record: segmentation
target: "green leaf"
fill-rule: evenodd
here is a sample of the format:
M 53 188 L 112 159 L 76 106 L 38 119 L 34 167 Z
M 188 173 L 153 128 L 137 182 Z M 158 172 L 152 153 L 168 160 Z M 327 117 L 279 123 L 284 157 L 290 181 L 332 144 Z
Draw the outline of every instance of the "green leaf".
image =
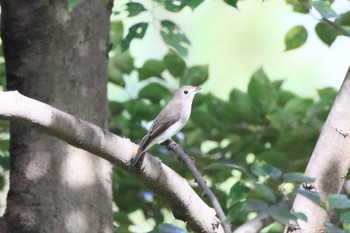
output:
M 320 13 L 323 18 L 328 18 L 335 17 L 337 16 L 336 12 L 332 9 L 329 2 L 322 0 L 312 0 L 311 3 L 312 6 Z
M 225 3 L 236 8 L 237 8 L 237 4 L 238 0 L 224 0 Z
M 227 201 L 227 206 L 230 207 L 243 200 L 250 189 L 243 184 L 242 182 L 238 181 L 231 187 L 229 195 Z
M 300 47 L 306 42 L 308 35 L 307 31 L 304 26 L 300 25 L 298 25 L 289 30 L 285 36 L 284 40 L 287 52 L 289 50 L 295 49 Z
M 350 211 L 343 211 L 345 212 L 341 212 L 340 215 L 340 221 L 344 223 L 350 223 Z
M 130 54 L 129 52 L 126 52 L 120 55 L 116 56 L 115 55 L 112 59 L 113 61 L 113 65 L 123 73 L 129 74 L 135 69 L 134 64 L 134 59 Z
M 315 102 L 311 99 L 305 98 L 300 98 L 296 97 L 287 102 L 285 106 L 284 107 L 284 111 L 288 113 L 297 114 L 302 114 L 306 112 L 314 103 Z
M 113 42 L 113 49 L 115 49 L 120 46 L 120 43 L 123 37 L 123 32 L 124 30 L 123 25 L 121 21 L 112 21 L 110 25 L 110 40 L 112 44 Z
M 310 10 L 311 6 L 309 4 L 309 0 L 286 0 L 287 3 L 293 6 L 293 11 L 305 14 L 308 14 Z
M 193 10 L 195 10 L 198 6 L 204 2 L 204 0 L 185 0 L 186 4 Z
M 188 52 L 187 47 L 190 43 L 190 42 L 187 37 L 183 34 L 177 25 L 172 22 L 168 20 L 164 20 L 162 21 L 161 22 L 161 35 L 165 43 L 169 46 L 173 47 L 181 56 L 186 57 Z
M 184 60 L 173 50 L 169 50 L 168 54 L 164 57 L 164 64 L 165 66 L 174 77 L 177 77 L 182 75 L 186 67 L 186 64 Z
M 159 103 L 162 99 L 165 99 L 170 96 L 169 91 L 168 89 L 161 85 L 156 83 L 151 83 L 140 90 L 139 94 L 139 98 L 143 98 L 148 99 L 155 103 Z
M 289 173 L 285 173 L 283 176 L 285 182 L 294 183 L 311 183 L 315 182 L 315 179 L 307 176 L 302 173 L 298 172 L 291 172 Z
M 114 101 L 110 101 L 109 104 L 109 108 L 112 115 L 117 115 L 121 113 L 124 109 L 123 103 L 118 102 Z
M 251 169 L 252 173 L 259 177 L 260 176 L 269 176 L 273 179 L 278 179 L 282 174 L 281 170 L 278 169 L 274 167 L 270 164 L 263 162 L 259 162 L 261 163 L 255 163 L 253 164 Z
M 327 233 L 345 233 L 345 231 L 339 228 L 328 222 L 327 221 L 324 225 L 327 231 Z
M 264 211 L 265 210 L 268 208 L 268 203 L 265 202 L 257 199 L 247 199 L 243 204 L 242 208 L 240 209 L 241 211 L 250 212 Z
M 340 34 L 337 30 L 323 22 L 321 22 L 317 24 L 315 28 L 316 33 L 321 40 L 326 44 L 329 46 L 333 43 L 338 35 L 340 35 Z
M 138 39 L 142 39 L 144 36 L 146 32 L 148 25 L 148 23 L 142 22 L 140 23 L 138 23 L 130 27 L 128 33 L 125 38 L 121 41 L 121 51 L 122 53 L 129 49 L 131 41 L 136 38 Z
M 350 11 L 349 11 L 345 13 L 340 15 L 335 19 L 335 23 L 336 23 L 343 26 L 350 26 Z
M 268 209 L 268 212 L 272 218 L 281 223 L 285 225 L 289 225 L 291 220 L 297 220 L 298 218 L 288 210 L 287 209 L 275 206 L 273 206 Z
M 191 118 L 192 122 L 193 122 L 202 130 L 207 133 L 211 132 L 221 127 L 219 123 L 217 122 L 215 118 L 208 114 L 208 112 L 201 109 L 195 108 L 197 109 L 192 109 Z
M 274 203 L 275 201 L 276 203 L 276 197 L 274 193 L 272 191 L 267 185 L 258 183 L 256 182 L 247 182 L 245 185 L 250 188 L 251 187 L 252 192 L 255 193 L 269 201 Z
M 185 70 L 183 74 L 180 79 L 180 84 L 183 85 L 187 85 L 198 86 L 202 84 L 207 80 L 209 75 L 208 66 L 198 65 L 196 65 Z
M 233 118 L 234 116 L 237 121 L 246 121 L 255 123 L 259 121 L 260 117 L 260 113 L 254 102 L 248 94 L 241 91 L 237 89 L 233 89 L 230 94 L 229 104 L 234 107 L 232 107 L 232 116 Z
M 187 4 L 186 1 L 182 0 L 155 0 L 159 3 L 166 9 L 171 12 L 175 12 L 174 13 L 181 11 Z
M 326 198 L 328 198 L 328 202 L 331 208 L 338 209 L 346 209 L 350 208 L 350 201 L 347 197 L 346 195 L 340 194 L 331 194 Z
M 262 112 L 267 113 L 272 111 L 276 108 L 277 104 L 277 92 L 273 86 L 268 79 L 266 75 L 262 69 L 260 69 L 254 73 L 248 85 L 248 93 L 249 95 L 252 99 L 262 111 Z
M 128 9 L 126 9 L 129 13 L 128 17 L 132 17 L 137 15 L 144 11 L 146 11 L 145 7 L 141 4 L 136 2 L 130 2 L 126 4 L 127 8 Z
M 326 206 L 324 202 L 321 199 L 321 198 L 318 193 L 310 191 L 311 190 L 301 189 L 297 189 L 297 192 L 303 196 L 307 198 L 325 210 L 326 210 Z
M 138 69 L 139 77 L 140 80 L 143 80 L 150 77 L 161 77 L 161 74 L 164 70 L 164 65 L 163 61 L 159 60 L 151 59 L 145 62 L 142 67 Z

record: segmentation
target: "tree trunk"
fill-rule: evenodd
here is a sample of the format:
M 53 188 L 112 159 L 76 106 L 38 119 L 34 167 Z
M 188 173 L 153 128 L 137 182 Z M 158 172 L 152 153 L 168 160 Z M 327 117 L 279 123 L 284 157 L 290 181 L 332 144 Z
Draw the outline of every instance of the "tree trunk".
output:
M 7 73 L 8 90 L 19 90 L 22 94 L 42 101 L 100 126 L 107 128 L 108 104 L 106 97 L 108 40 L 110 8 L 105 1 L 85 0 L 69 12 L 66 1 L 39 0 L 35 1 L 2 0 L 1 29 Z M 38 233 L 45 232 L 56 233 L 72 232 L 76 233 L 95 232 L 113 233 L 112 216 L 111 167 L 108 162 L 85 151 L 71 146 L 64 142 L 42 133 L 35 129 L 12 123 L 10 131 L 11 135 L 10 148 L 10 189 L 7 199 L 7 209 L 1 226 L 5 226 L 10 233 Z
M 327 203 L 327 196 L 330 194 L 338 194 L 341 190 L 350 166 L 350 145 L 349 141 L 350 129 L 350 69 L 349 69 L 327 119 L 324 125 L 321 133 L 306 169 L 305 175 L 316 179 L 313 184 L 305 184 L 303 188 L 318 193 L 323 201 Z M 295 226 L 285 229 L 285 232 L 302 233 L 314 233 L 325 232 L 324 223 L 330 220 L 332 214 L 332 210 L 328 208 L 327 212 L 313 202 L 302 195 L 298 194 L 293 205 L 292 211 L 297 212 L 301 212 L 306 215 L 308 222 L 300 220 L 296 222 Z

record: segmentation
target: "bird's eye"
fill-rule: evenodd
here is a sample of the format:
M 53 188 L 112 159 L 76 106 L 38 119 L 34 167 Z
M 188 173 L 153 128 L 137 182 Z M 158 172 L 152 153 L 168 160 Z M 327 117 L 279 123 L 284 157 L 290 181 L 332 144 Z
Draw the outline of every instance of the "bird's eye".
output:
M 188 94 L 188 91 L 186 90 L 183 91 L 184 94 Z

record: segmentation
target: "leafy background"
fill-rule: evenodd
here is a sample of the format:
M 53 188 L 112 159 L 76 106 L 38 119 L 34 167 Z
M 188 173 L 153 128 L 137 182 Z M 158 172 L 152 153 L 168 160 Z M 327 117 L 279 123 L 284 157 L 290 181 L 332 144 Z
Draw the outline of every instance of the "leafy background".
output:
M 196 0 L 192 1 L 175 1 L 157 0 L 155 1 L 140 1 L 116 2 L 116 8 L 112 17 L 110 34 L 112 46 L 109 56 L 109 93 L 111 117 L 110 124 L 111 131 L 137 142 L 144 136 L 150 123 L 169 99 L 173 90 L 183 84 L 200 85 L 206 87 L 195 97 L 191 118 L 187 125 L 175 138 L 193 158 L 197 166 L 217 196 L 234 228 L 238 227 L 262 211 L 266 211 L 275 219 L 274 223 L 264 229 L 263 232 L 283 232 L 283 226 L 289 219 L 304 218 L 302 214 L 290 214 L 287 208 L 280 205 L 294 196 L 300 183 L 305 182 L 309 183 L 313 180 L 302 175 L 320 131 L 336 95 L 336 89 L 329 87 L 316 89 L 315 94 L 305 93 L 301 96 L 298 90 L 304 88 L 300 84 L 288 89 L 284 87 L 289 78 L 284 81 L 269 76 L 265 69 L 272 71 L 274 67 L 265 68 L 264 62 L 260 62 L 249 75 L 242 76 L 246 85 L 233 87 L 232 82 L 238 80 L 231 75 L 227 77 L 219 77 L 212 70 L 213 64 L 208 61 L 195 64 L 196 39 L 192 40 L 182 22 L 175 17 L 183 13 L 194 14 L 211 1 Z M 114 213 L 115 225 L 118 232 L 188 232 L 184 223 L 174 220 L 166 202 L 126 172 L 115 166 L 113 176 Z M 288 7 L 304 17 L 317 14 L 314 26 L 297 23 L 285 29 L 284 37 L 279 39 L 285 53 L 295 53 L 301 57 L 296 51 L 314 45 L 306 42 L 314 35 L 318 36 L 321 42 L 330 47 L 339 38 L 344 38 L 348 41 L 350 21 L 349 12 L 337 13 L 332 7 L 337 1 L 327 1 L 287 0 Z M 329 197 L 329 203 L 340 217 L 337 223 L 327 225 L 329 232 L 348 230 L 350 201 L 345 195 L 334 195 Z M 0 122 L 0 187 L 3 191 L 2 198 L 2 208 L 8 182 L 8 123 Z M 155 146 L 149 151 L 187 179 L 201 196 L 201 192 L 187 170 L 163 146 Z M 232 13 L 246 10 L 243 2 L 226 0 L 219 3 Z M 273 34 L 271 31 L 250 27 L 245 32 L 256 35 Z M 0 68 L 1 89 L 5 89 L 3 58 Z M 144 42 L 155 35 L 161 43 L 152 43 L 148 48 Z M 305 196 L 324 206 L 318 197 L 305 192 Z M 156 50 L 153 57 L 141 56 L 145 50 Z M 235 47 L 236 53 L 222 57 L 222 62 L 242 52 Z M 227 36 L 233 40 L 237 37 L 249 38 L 244 33 Z M 214 41 L 207 32 L 199 35 L 205 40 Z M 215 49 L 221 44 L 216 44 L 205 52 L 215 54 Z M 69 1 L 69 8 L 76 7 L 80 1 Z M 258 46 L 254 40 L 248 40 L 254 50 Z M 255 56 L 264 56 L 253 52 L 250 56 L 254 64 Z M 302 84 L 307 85 L 311 80 L 303 80 Z M 269 1 L 264 1 L 260 6 L 268 5 Z M 147 47 L 134 52 L 140 46 Z M 229 24 L 223 26 L 228 32 Z M 210 19 L 213 25 L 217 24 L 215 20 Z M 212 28 L 210 24 L 204 26 Z

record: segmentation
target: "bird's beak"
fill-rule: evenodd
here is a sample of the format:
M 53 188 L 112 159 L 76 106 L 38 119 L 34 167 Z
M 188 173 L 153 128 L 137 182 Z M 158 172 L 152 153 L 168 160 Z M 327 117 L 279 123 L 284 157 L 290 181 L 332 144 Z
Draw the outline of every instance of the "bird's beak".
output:
M 195 92 L 197 92 L 201 90 L 203 88 L 199 87 L 196 87 L 195 90 Z

